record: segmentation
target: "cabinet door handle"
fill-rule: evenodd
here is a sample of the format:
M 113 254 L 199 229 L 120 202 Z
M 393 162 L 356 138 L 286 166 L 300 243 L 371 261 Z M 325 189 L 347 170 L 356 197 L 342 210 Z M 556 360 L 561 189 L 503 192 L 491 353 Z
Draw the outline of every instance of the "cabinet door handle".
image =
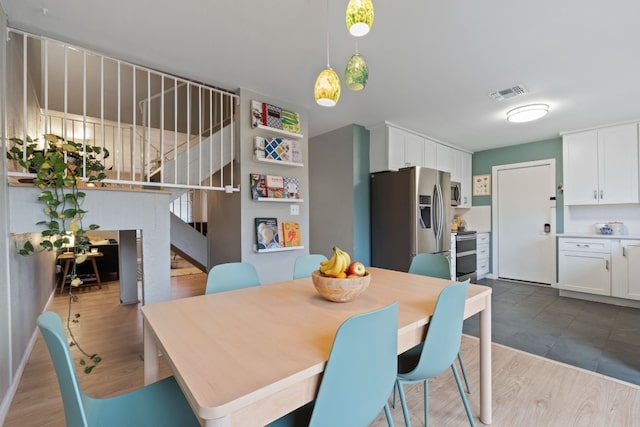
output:
M 581 247 L 588 248 L 591 246 L 588 244 L 576 244 L 577 247 Z
M 623 257 L 624 257 L 628 256 L 626 254 L 626 246 L 625 248 L 623 245 L 622 250 Z
M 607 260 L 606 259 L 605 264 L 606 271 L 609 271 L 609 260 Z
M 597 190 L 594 190 L 593 192 L 593 196 L 594 200 L 597 200 Z
M 600 190 L 600 199 L 603 199 L 604 198 L 603 194 L 603 190 Z

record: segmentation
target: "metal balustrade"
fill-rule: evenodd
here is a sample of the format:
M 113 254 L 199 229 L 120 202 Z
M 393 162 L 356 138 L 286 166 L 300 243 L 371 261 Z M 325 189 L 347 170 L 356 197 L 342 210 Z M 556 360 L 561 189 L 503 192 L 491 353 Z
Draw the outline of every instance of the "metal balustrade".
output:
M 84 145 L 99 146 L 108 150 L 111 154 L 104 162 L 107 172 L 106 184 L 127 186 L 238 191 L 240 187 L 234 182 L 233 161 L 236 155 L 238 96 L 232 93 L 99 54 L 73 45 L 9 28 L 7 46 L 7 132 L 4 136 L 9 149 L 12 145 L 8 138 L 38 138 L 39 149 L 44 149 L 42 135 L 52 133 Z M 34 177 L 32 173 L 14 164 L 8 174 L 15 177 Z

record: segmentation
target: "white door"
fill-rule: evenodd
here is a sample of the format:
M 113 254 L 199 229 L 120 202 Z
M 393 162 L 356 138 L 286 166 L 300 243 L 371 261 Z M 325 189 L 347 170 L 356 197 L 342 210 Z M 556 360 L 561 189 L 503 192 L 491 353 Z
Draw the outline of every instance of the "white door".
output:
M 554 243 L 555 225 L 554 216 L 555 208 L 555 165 L 548 161 L 544 163 L 533 162 L 514 165 L 494 167 L 495 184 L 494 203 L 496 208 L 494 220 L 497 224 L 497 276 L 502 278 L 550 284 L 554 281 L 555 269 L 555 247 Z M 550 232 L 545 232 L 545 223 L 549 226 Z

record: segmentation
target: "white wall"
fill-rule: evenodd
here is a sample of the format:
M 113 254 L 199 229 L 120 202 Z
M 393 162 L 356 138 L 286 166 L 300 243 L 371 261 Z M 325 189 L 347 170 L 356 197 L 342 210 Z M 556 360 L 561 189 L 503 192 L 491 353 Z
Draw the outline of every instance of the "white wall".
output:
M 612 221 L 618 221 L 624 223 L 625 234 L 637 236 L 640 236 L 640 206 L 636 205 L 596 205 L 592 206 L 564 206 L 564 233 L 595 233 L 595 223 L 604 223 Z
M 171 299 L 170 282 L 170 260 L 169 212 L 168 208 L 170 193 L 159 191 L 131 191 L 120 189 L 87 188 L 83 190 L 87 195 L 82 207 L 87 211 L 83 220 L 84 224 L 97 224 L 105 230 L 141 230 L 142 238 L 143 302 L 147 304 Z M 15 233 L 36 232 L 38 228 L 35 224 L 42 219 L 42 205 L 36 200 L 40 190 L 32 186 L 20 187 L 11 186 L 8 191 L 12 202 L 9 213 L 9 230 Z M 135 258 L 130 261 L 136 263 Z
M 3 154 L 0 159 L 0 424 L 2 424 L 8 410 L 8 393 L 12 383 L 12 363 L 10 337 L 11 337 L 10 306 L 9 271 L 7 267 L 9 263 L 8 250 L 8 233 L 7 226 L 9 201 L 7 195 L 6 162 L 5 156 Z M 5 101 L 6 88 L 5 84 L 6 66 L 5 44 L 0 42 L 0 117 L 2 121 L 0 125 L 1 138 L 0 145 L 0 152 L 5 152 Z M 0 34 L 6 34 L 6 16 L 0 3 Z

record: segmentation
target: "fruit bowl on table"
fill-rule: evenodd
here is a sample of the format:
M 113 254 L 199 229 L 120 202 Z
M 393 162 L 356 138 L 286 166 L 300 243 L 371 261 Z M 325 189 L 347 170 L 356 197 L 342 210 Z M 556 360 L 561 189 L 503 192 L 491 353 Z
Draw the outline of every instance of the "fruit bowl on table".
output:
M 352 301 L 365 291 L 369 285 L 371 276 L 367 271 L 364 276 L 360 277 L 340 278 L 331 277 L 323 275 L 319 270 L 312 271 L 312 281 L 318 293 L 327 300 L 334 302 L 347 302 Z

